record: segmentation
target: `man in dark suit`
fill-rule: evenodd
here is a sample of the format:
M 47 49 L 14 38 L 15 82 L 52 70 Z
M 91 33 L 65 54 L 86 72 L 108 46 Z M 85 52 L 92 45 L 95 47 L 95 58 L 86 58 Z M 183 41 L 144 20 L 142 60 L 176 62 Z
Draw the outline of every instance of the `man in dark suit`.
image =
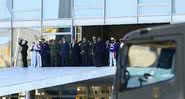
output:
M 89 50 L 90 48 L 89 55 L 90 53 L 89 57 L 90 55 L 89 61 L 90 59 L 90 63 L 89 64 L 93 66 L 95 66 L 95 49 L 97 41 L 95 35 L 94 37 L 93 35 L 92 40 L 89 45 Z
M 98 39 L 98 40 L 96 44 L 95 50 L 96 64 L 97 67 L 103 66 L 103 62 L 104 62 L 103 58 L 104 54 L 105 46 L 103 42 L 99 36 Z
M 21 53 L 23 65 L 23 67 L 28 67 L 27 60 L 27 56 L 28 44 L 27 46 L 28 43 L 29 42 L 20 38 L 19 41 L 19 45 L 20 45 L 22 49 L 21 48 Z
M 62 66 L 68 66 L 69 64 L 68 63 L 69 49 L 70 51 L 69 45 L 66 41 L 66 39 L 64 36 L 62 39 L 61 49 L 60 47 L 60 52 L 62 59 Z
M 89 44 L 84 36 L 82 43 L 81 41 L 81 43 L 80 47 L 81 51 L 80 53 L 82 56 L 82 65 L 84 66 L 88 66 L 89 65 L 88 62 L 89 59 L 88 58 L 89 54 L 88 56 L 89 51 L 88 53 L 89 49 Z
M 80 49 L 79 44 L 75 41 L 77 40 L 73 40 L 71 47 L 71 51 L 72 65 L 75 66 L 79 66 L 80 65 L 80 61 L 79 63 L 80 59 Z

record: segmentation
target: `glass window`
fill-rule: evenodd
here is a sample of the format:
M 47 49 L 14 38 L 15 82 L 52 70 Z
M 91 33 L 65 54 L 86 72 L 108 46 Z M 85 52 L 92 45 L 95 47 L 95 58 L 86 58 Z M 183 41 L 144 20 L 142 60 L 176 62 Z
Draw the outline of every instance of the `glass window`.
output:
M 0 68 L 9 67 L 10 65 L 10 59 L 11 55 L 10 57 L 11 49 L 11 36 L 10 29 L 0 29 Z
M 142 6 L 144 7 L 139 7 L 139 16 L 150 16 L 155 15 L 153 16 L 160 15 L 170 15 L 171 11 L 169 7 L 167 6 Z
M 13 7 L 14 19 L 17 20 L 23 20 L 36 19 L 40 19 L 41 17 L 41 0 L 14 0 L 13 3 Z
M 81 18 L 85 17 L 89 18 L 98 17 L 103 17 L 103 13 L 102 9 L 77 9 L 79 10 L 75 10 L 74 16 L 76 17 L 74 18 Z
M 11 0 L 0 0 L 0 20 L 7 20 L 11 18 L 11 10 L 10 12 L 11 8 Z
M 109 17 L 115 17 L 130 16 L 137 16 L 137 0 L 107 0 L 106 3 L 106 16 Z
M 41 37 L 40 28 L 14 28 L 13 31 L 13 47 L 14 51 L 13 49 L 14 58 L 14 62 L 16 66 L 22 66 L 21 54 L 20 51 L 19 46 L 17 42 L 18 42 L 18 38 L 21 38 L 28 41 L 28 45 L 30 49 L 28 50 L 30 50 L 32 45 L 32 42 L 34 42 L 38 41 Z M 30 51 L 29 51 L 28 52 L 28 58 L 27 56 L 28 62 L 28 67 L 31 63 L 31 55 Z
M 128 56 L 129 62 L 129 66 L 127 69 L 129 73 L 130 76 L 128 82 L 128 88 L 132 88 L 139 87 L 156 83 L 163 81 L 169 80 L 175 77 L 174 72 L 175 58 L 176 44 L 176 43 L 172 41 L 167 41 L 165 42 L 161 42 L 146 44 L 132 45 L 129 49 Z
M 77 18 L 91 18 L 102 17 L 104 16 L 104 12 L 103 9 L 104 11 L 104 7 L 103 4 L 104 6 L 104 1 L 102 0 L 74 0 L 74 17 Z
M 61 28 L 51 27 L 46 27 L 48 28 L 43 28 L 43 33 L 70 33 L 71 29 L 72 28 L 66 27 Z
M 43 18 L 46 19 L 52 19 L 67 18 L 71 18 L 71 0 L 44 0 L 43 5 Z
M 175 14 L 185 14 L 185 10 L 184 3 L 185 5 L 185 0 L 174 0 L 175 2 L 174 1 L 175 5 Z
M 163 15 L 170 15 L 171 11 L 171 1 L 167 0 L 154 0 L 156 1 L 150 0 L 139 0 L 138 9 L 139 7 L 139 16 L 148 16 Z
M 150 3 L 150 4 L 163 3 L 170 2 L 170 0 L 154 0 L 156 1 L 152 0 L 139 0 L 139 3 Z

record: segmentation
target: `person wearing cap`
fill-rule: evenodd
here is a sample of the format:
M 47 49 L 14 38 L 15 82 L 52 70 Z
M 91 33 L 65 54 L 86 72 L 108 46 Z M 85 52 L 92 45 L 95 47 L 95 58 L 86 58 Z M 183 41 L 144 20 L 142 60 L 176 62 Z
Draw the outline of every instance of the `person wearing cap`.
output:
M 117 51 L 116 47 L 116 43 L 114 39 L 115 38 L 111 38 L 111 40 L 109 50 L 109 66 L 116 66 L 116 49 Z M 113 64 L 112 65 L 112 63 L 113 63 Z
M 37 43 L 33 42 L 31 50 L 32 52 L 31 66 L 32 67 L 41 67 L 42 65 L 42 61 L 40 51 L 41 51 L 41 47 L 39 43 Z
M 21 47 L 21 55 L 22 57 L 23 67 L 28 67 L 27 61 L 27 57 L 28 53 L 27 55 L 28 45 L 28 41 L 24 40 L 20 38 L 19 40 L 19 44 Z

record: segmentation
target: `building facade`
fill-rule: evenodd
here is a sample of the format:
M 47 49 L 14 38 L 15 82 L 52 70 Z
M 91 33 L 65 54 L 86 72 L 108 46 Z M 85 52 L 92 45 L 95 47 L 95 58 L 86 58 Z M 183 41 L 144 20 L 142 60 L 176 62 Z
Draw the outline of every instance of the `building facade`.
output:
M 24 37 L 24 34 L 28 34 L 32 37 L 37 38 L 40 36 L 44 36 L 47 39 L 56 38 L 57 35 L 60 40 L 60 35 L 64 35 L 71 39 L 81 39 L 82 35 L 82 26 L 92 26 L 117 25 L 142 24 L 165 23 L 170 23 L 183 22 L 185 19 L 185 9 L 184 5 L 185 1 L 183 0 L 154 0 L 156 1 L 150 0 L 25 0 L 1 0 L 0 3 L 0 46 L 3 50 L 0 53 L 0 63 L 1 67 L 6 66 L 12 65 L 14 58 L 16 55 L 16 41 L 18 37 Z M 35 32 L 31 35 L 30 32 Z
M 185 6 L 184 8 L 185 0 L 0 0 L 0 67 L 6 67 L 11 66 L 15 64 L 15 59 L 19 58 L 18 54 L 19 50 L 17 43 L 17 39 L 21 37 L 29 41 L 29 46 L 35 40 L 37 40 L 43 36 L 46 40 L 53 39 L 61 39 L 62 36 L 66 36 L 69 41 L 73 39 L 81 40 L 82 36 L 82 28 L 85 27 L 84 32 L 87 33 L 87 32 L 91 33 L 98 28 L 99 33 L 103 27 L 105 31 L 110 26 L 113 28 L 104 32 L 114 31 L 118 28 L 122 28 L 121 25 L 128 25 L 124 28 L 136 29 L 137 25 L 142 25 L 142 27 L 148 26 L 148 24 L 166 24 L 180 22 L 185 22 Z M 47 99 L 64 99 L 62 98 L 71 99 L 108 99 L 111 94 L 111 84 L 105 86 L 99 85 L 90 85 L 87 84 L 83 85 L 77 85 L 67 86 L 69 90 L 61 90 L 66 88 L 61 88 L 57 87 L 52 93 L 48 94 L 47 90 L 37 90 L 36 95 L 37 99 L 42 99 L 47 97 Z M 25 94 L 18 94 L 20 95 L 10 96 L 16 99 L 18 97 L 20 98 L 25 96 Z
M 0 66 L 4 67 L 12 65 L 16 56 L 16 52 L 19 52 L 16 44 L 17 38 L 21 37 L 27 39 L 24 34 L 29 35 L 29 37 L 37 39 L 42 36 L 47 39 L 56 39 L 56 38 L 60 39 L 61 35 L 66 36 L 69 40 L 74 39 L 81 39 L 82 35 L 82 27 L 87 26 L 109 26 L 118 25 L 143 24 L 166 23 L 172 23 L 181 22 L 185 21 L 185 9 L 184 5 L 185 1 L 183 0 L 154 0 L 156 1 L 150 0 L 0 0 L 0 49 L 1 47 L 0 54 Z

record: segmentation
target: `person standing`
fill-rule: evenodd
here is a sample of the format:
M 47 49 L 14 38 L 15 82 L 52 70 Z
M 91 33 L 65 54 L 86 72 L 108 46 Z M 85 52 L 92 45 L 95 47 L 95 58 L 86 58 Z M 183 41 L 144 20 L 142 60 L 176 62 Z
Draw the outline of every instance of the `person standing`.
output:
M 62 61 L 61 63 L 62 57 L 60 54 L 60 50 L 62 45 L 62 40 L 59 40 L 57 45 L 58 45 L 57 60 L 57 63 L 60 68 L 62 65 Z
M 21 47 L 21 55 L 22 57 L 23 67 L 28 67 L 27 61 L 27 57 L 28 53 L 27 55 L 28 45 L 27 46 L 28 43 L 29 42 L 20 38 L 19 40 L 19 44 Z
M 50 50 L 50 54 L 51 64 L 49 64 L 53 67 L 56 67 L 57 65 L 57 58 L 58 48 L 56 44 L 56 42 L 57 41 L 53 40 L 51 42 L 50 48 L 49 46 Z
M 109 51 L 109 66 L 113 66 L 111 65 L 116 66 L 116 46 L 117 48 L 116 43 L 114 39 L 115 38 L 111 38 L 111 41 Z M 113 61 L 113 65 L 112 63 Z
M 88 66 L 88 51 L 89 45 L 85 37 L 84 37 L 82 42 L 81 43 L 81 47 L 80 45 L 81 52 L 80 53 L 82 56 L 82 65 L 84 66 Z
M 49 61 L 48 63 L 49 59 L 49 46 L 47 41 L 46 43 L 44 39 L 42 45 L 42 66 L 44 67 L 48 67 L 49 65 Z
M 32 53 L 31 66 L 32 67 L 41 67 L 42 65 L 42 61 L 40 52 L 41 50 L 40 44 L 39 43 L 37 44 L 34 42 L 33 41 L 32 50 L 31 48 Z
M 72 65 L 75 66 L 79 66 L 80 65 L 80 61 L 79 63 L 80 59 L 80 49 L 79 44 L 75 41 L 77 40 L 73 40 L 71 47 L 71 51 Z
M 69 65 L 68 62 L 69 53 L 70 47 L 69 49 L 69 44 L 70 43 L 66 42 L 66 38 L 64 36 L 62 39 L 62 44 L 60 49 L 60 53 L 62 58 L 62 66 L 68 66 Z
M 109 54 L 110 42 L 108 39 L 105 43 L 105 55 L 104 58 L 105 56 L 104 61 L 105 66 L 108 66 L 109 64 Z
M 99 36 L 98 39 L 98 40 L 96 44 L 95 51 L 95 59 L 96 57 L 95 61 L 96 59 L 95 63 L 96 61 L 96 66 L 98 67 L 103 66 L 103 58 L 104 50 L 104 46 L 103 42 Z
M 95 58 L 95 49 L 97 41 L 95 35 L 94 37 L 93 35 L 92 40 L 89 45 L 91 46 L 89 46 L 90 50 L 90 56 L 89 61 L 90 59 L 90 65 L 96 66 L 94 65 L 96 65 Z

